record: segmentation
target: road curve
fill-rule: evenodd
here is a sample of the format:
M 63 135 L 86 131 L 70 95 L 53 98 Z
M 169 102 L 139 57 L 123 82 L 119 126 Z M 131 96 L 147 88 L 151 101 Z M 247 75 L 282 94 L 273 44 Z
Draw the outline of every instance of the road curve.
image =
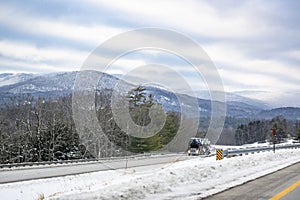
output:
M 252 199 L 261 200 L 266 200 L 270 199 L 275 200 L 279 199 L 286 200 L 295 200 L 299 199 L 300 195 L 300 187 L 292 187 L 298 184 L 300 180 L 300 162 L 265 176 L 233 188 L 204 199 L 207 200 L 221 200 L 225 199 L 236 200 L 254 200 Z M 278 194 L 282 194 L 281 196 Z
M 78 164 L 68 165 L 49 166 L 26 168 L 21 168 L 14 170 L 4 170 L 0 171 L 0 184 L 7 183 L 30 180 L 45 178 L 57 177 L 62 176 L 79 174 L 91 172 L 102 171 L 116 169 L 125 169 L 127 165 L 128 169 L 129 168 L 141 166 L 161 164 L 168 163 L 189 159 L 186 155 L 178 154 L 174 154 L 170 155 L 166 155 L 131 158 L 119 160 L 105 160 L 89 163 Z

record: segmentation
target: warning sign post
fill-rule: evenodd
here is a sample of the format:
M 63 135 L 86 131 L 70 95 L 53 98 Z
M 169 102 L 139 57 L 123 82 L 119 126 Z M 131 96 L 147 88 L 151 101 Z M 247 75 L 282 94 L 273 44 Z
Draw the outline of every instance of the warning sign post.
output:
M 217 149 L 216 152 L 216 160 L 222 160 L 223 158 L 223 150 L 221 149 Z

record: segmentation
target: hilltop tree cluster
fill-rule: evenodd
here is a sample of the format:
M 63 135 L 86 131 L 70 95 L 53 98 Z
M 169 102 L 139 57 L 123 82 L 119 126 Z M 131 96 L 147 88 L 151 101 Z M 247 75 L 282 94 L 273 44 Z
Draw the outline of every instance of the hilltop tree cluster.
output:
M 299 133 L 300 129 L 296 127 L 295 128 L 295 124 L 281 116 L 277 116 L 279 117 L 276 117 L 271 120 L 260 120 L 252 121 L 247 124 L 242 124 L 238 126 L 235 132 L 235 136 L 236 142 L 237 145 L 241 145 L 249 143 L 259 142 L 263 142 L 267 141 L 271 142 L 275 139 L 275 142 L 278 143 L 283 142 L 289 135 L 292 136 L 297 130 Z M 272 129 L 276 129 L 276 137 L 274 138 L 272 135 Z M 300 139 L 299 135 L 297 139 Z
M 166 113 L 166 122 L 161 130 L 153 136 L 146 138 L 141 137 L 137 137 L 130 135 L 130 130 L 121 130 L 115 121 L 112 114 L 111 106 L 107 103 L 111 96 L 109 91 L 105 92 L 106 93 L 101 93 L 98 97 L 98 101 L 99 105 L 97 107 L 99 108 L 97 113 L 99 121 L 101 125 L 102 129 L 111 142 L 117 147 L 121 147 L 126 150 L 132 153 L 142 153 L 146 152 L 155 151 L 163 147 L 169 143 L 173 138 L 177 132 L 179 126 L 180 114 L 175 112 L 170 112 Z M 160 105 L 154 102 L 154 98 L 152 94 L 146 94 L 146 90 L 143 86 L 139 86 L 129 91 L 125 98 L 126 98 L 126 102 L 129 102 L 129 110 L 130 116 L 134 122 L 136 124 L 140 126 L 146 126 L 151 123 L 151 119 L 149 115 L 149 112 L 152 106 L 156 105 L 158 110 L 164 113 L 163 107 Z M 155 115 L 156 118 L 161 118 L 163 116 Z M 121 107 L 124 102 L 121 101 L 119 106 Z

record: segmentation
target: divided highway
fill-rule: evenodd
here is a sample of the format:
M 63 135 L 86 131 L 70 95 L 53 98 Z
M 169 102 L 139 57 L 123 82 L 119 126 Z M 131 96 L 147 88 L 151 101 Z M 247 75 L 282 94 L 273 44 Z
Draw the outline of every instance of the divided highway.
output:
M 129 168 L 141 166 L 162 164 L 166 163 L 170 163 L 182 160 L 191 159 L 185 155 L 179 154 L 174 154 L 170 155 L 164 155 L 143 157 L 129 158 L 127 163 L 126 159 L 114 160 L 104 160 L 95 162 L 78 164 L 66 165 L 56 165 L 36 167 L 20 168 L 4 170 L 0 170 L 0 183 L 6 183 L 37 179 L 71 175 L 86 173 L 91 172 L 101 171 L 115 169 L 125 169 L 127 165 L 128 169 Z
M 280 200 L 278 199 L 285 200 L 296 200 L 300 199 L 300 163 L 298 163 L 268 175 L 239 186 L 233 188 L 221 193 L 212 196 L 204 199 L 207 200 L 221 200 L 225 199 L 236 200 L 254 200 L 252 199 L 261 200 Z

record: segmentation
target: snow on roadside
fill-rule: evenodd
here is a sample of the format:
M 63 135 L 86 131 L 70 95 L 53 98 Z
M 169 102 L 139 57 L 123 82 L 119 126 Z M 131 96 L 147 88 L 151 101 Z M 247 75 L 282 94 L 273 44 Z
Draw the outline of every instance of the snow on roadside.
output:
M 256 142 L 255 143 L 249 144 L 245 144 L 240 146 L 224 145 L 212 145 L 213 148 L 218 149 L 224 149 L 222 150 L 231 149 L 244 149 L 249 148 L 266 147 L 273 147 L 273 144 L 269 142 L 260 143 Z M 276 146 L 280 146 L 291 145 L 296 144 L 294 143 L 298 142 L 292 139 L 288 139 L 288 140 L 282 143 L 278 144 L 276 144 Z
M 285 167 L 292 164 L 300 161 L 300 149 L 287 149 L 285 150 L 278 150 L 275 154 L 272 152 L 265 152 L 230 158 L 226 158 L 220 161 L 216 161 L 214 157 L 204 158 L 197 157 L 194 159 L 183 161 L 168 165 L 154 166 L 150 166 L 142 168 L 130 169 L 128 171 L 120 170 L 90 173 L 86 174 L 48 179 L 28 181 L 23 182 L 0 185 L 0 190 L 1 198 L 6 199 L 37 199 L 38 194 L 44 194 L 46 199 L 197 199 L 208 196 L 226 189 L 235 186 Z

